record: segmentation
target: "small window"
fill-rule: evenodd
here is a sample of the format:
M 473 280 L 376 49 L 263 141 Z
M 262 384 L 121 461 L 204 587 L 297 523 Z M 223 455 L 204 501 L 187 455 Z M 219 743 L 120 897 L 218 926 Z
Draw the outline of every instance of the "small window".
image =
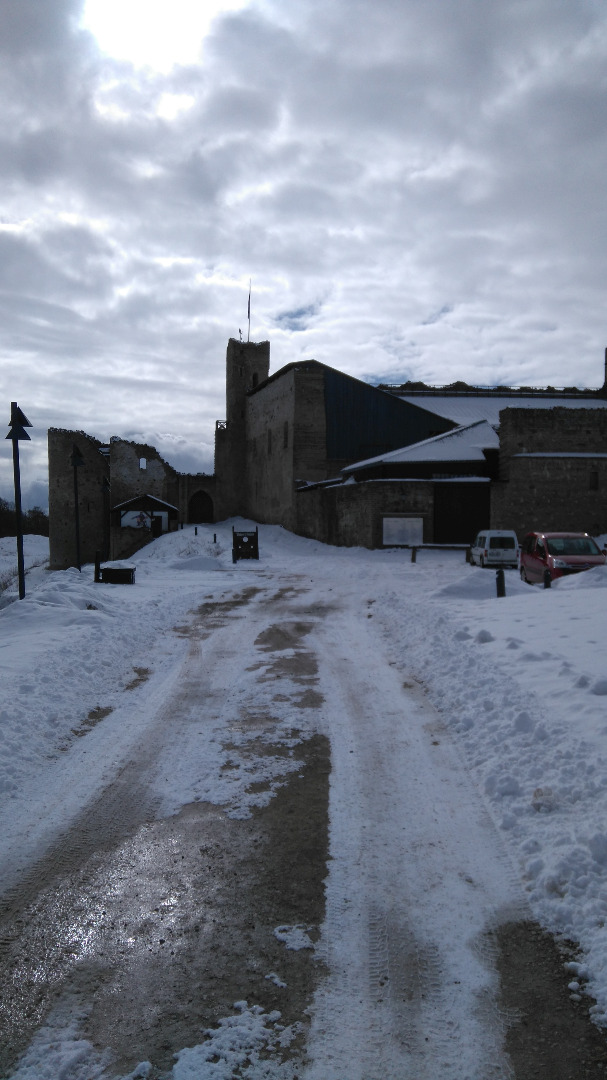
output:
M 147 461 L 145 457 L 141 457 L 139 460 L 139 466 L 140 470 L 145 471 L 147 467 Z

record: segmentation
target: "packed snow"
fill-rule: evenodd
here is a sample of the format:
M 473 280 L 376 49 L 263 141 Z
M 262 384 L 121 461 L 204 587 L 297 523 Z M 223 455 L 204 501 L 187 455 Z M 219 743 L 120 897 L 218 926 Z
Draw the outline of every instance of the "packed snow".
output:
M 255 582 L 256 574 L 297 574 L 305 577 L 312 603 L 324 603 L 330 589 L 363 618 L 372 617 L 379 648 L 406 672 L 418 697 L 438 711 L 455 757 L 435 766 L 446 774 L 440 779 L 457 822 L 457 794 L 448 785 L 457 759 L 473 798 L 480 799 L 497 825 L 516 881 L 535 919 L 580 945 L 580 961 L 569 965 L 571 993 L 591 993 L 596 1023 L 607 1026 L 607 664 L 604 637 L 607 566 L 556 581 L 550 589 L 528 586 L 506 570 L 506 597 L 497 597 L 495 572 L 469 566 L 462 550 L 418 550 L 417 561 L 401 550 L 338 549 L 260 525 L 260 560 L 231 564 L 231 523 L 192 527 L 157 540 L 137 554 L 134 586 L 94 584 L 92 566 L 51 573 L 43 569 L 48 542 L 43 537 L 25 537 L 26 565 L 29 567 L 25 600 L 17 600 L 14 541 L 0 541 L 0 865 L 4 889 L 15 881 L 127 758 L 151 711 L 168 699 L 186 652 L 186 641 L 173 632 L 194 604 Z M 236 1073 L 252 1079 L 292 1075 L 272 1067 L 271 1048 L 292 1034 L 281 1029 L 278 1016 L 238 1002 L 219 1027 L 201 1034 L 201 1045 L 177 1053 L 172 1080 L 224 1080 Z M 216 802 L 236 817 L 248 814 L 257 800 L 271 797 L 272 784 L 285 775 L 285 759 L 248 762 L 247 769 L 227 770 L 221 731 L 211 731 L 204 744 L 204 766 L 192 746 L 187 768 L 178 770 L 169 761 L 163 778 L 163 813 L 170 814 L 194 798 Z M 66 1008 L 39 1030 L 13 1075 L 16 1080 L 115 1076 L 105 1058 L 80 1037 L 77 1018 Z M 325 733 L 331 738 L 336 782 L 347 784 L 352 732 L 336 717 Z M 277 926 L 275 933 L 288 949 L 315 948 L 306 926 Z M 421 754 L 416 762 L 420 790 L 437 782 Z M 270 781 L 270 793 L 250 794 L 257 768 Z M 396 850 L 402 841 L 388 814 L 385 843 Z M 345 815 L 330 822 L 345 844 L 351 823 Z M 149 676 L 134 698 L 123 691 L 145 670 Z M 142 1061 L 128 1079 L 145 1078 L 151 1067 Z M 331 873 L 328 882 L 328 919 L 331 918 Z M 285 744 L 290 736 L 289 716 L 285 717 Z

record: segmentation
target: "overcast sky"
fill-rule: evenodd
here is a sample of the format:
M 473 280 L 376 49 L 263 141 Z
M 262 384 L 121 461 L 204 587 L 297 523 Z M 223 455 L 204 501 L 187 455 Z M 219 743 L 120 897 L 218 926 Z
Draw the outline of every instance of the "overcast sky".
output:
M 5 420 L 15 399 L 34 425 L 31 444 L 20 444 L 24 489 L 45 479 L 47 426 L 150 440 L 177 469 L 212 471 L 213 424 L 225 414 L 224 363 L 228 337 L 247 334 L 247 291 L 252 280 L 251 339 L 271 341 L 271 370 L 308 356 L 373 382 L 418 379 L 437 385 L 460 379 L 480 384 L 601 386 L 603 379 L 607 268 L 607 8 L 602 0 L 220 0 L 0 0 L 0 351 Z M 0 459 L 0 494 L 12 495 L 10 441 Z

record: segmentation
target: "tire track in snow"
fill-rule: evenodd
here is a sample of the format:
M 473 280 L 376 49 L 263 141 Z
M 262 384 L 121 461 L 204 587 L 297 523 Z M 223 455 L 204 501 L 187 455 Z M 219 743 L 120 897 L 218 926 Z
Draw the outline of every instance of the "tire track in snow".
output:
M 495 1003 L 497 982 L 488 948 L 478 945 L 488 924 L 497 922 L 502 905 L 523 911 L 525 902 L 497 833 L 444 731 L 436 737 L 441 722 L 422 695 L 405 686 L 367 621 L 344 613 L 331 622 L 331 635 L 320 629 L 317 637 L 326 730 L 332 741 L 333 766 L 330 809 L 331 860 L 327 889 L 327 917 L 322 932 L 322 956 L 331 972 L 316 996 L 307 1080 L 431 1080 L 506 1080 L 512 1072 L 503 1051 L 503 1022 Z

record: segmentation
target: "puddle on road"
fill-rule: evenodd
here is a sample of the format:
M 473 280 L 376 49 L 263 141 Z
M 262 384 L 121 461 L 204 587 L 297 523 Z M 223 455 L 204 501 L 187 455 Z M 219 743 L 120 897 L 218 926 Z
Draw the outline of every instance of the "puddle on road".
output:
M 302 1025 L 291 1052 L 301 1052 L 308 1021 L 306 1012 L 322 969 L 309 950 L 291 951 L 274 936 L 276 926 L 304 924 L 318 927 L 324 917 L 324 878 L 326 873 L 329 760 L 328 740 L 316 735 L 295 748 L 302 769 L 288 778 L 267 806 L 254 810 L 250 819 L 232 819 L 210 804 L 191 804 L 175 817 L 146 824 L 114 851 L 97 851 L 79 871 L 68 874 L 21 912 L 11 942 L 5 941 L 0 970 L 4 991 L 0 1022 L 0 1070 L 7 1070 L 59 995 L 75 993 L 83 1008 L 82 1035 L 101 1049 L 110 1047 L 115 1055 L 112 1066 L 117 1073 L 128 1073 L 142 1060 L 151 1060 L 155 1071 L 170 1070 L 176 1051 L 203 1041 L 203 1029 L 232 1014 L 236 1000 L 282 1012 L 281 1023 Z
M 192 613 L 196 618 L 196 622 L 177 625 L 172 629 L 180 636 L 187 637 L 193 640 L 205 640 L 213 630 L 223 627 L 229 617 L 238 618 L 234 613 L 238 609 L 245 606 L 261 591 L 258 587 L 251 586 L 238 593 L 226 599 L 215 600 L 210 598 L 204 603 L 198 606 Z
M 291 622 L 285 621 L 271 626 L 256 637 L 255 644 L 261 651 L 267 652 L 296 649 L 301 646 L 302 639 L 310 633 L 313 628 L 313 623 L 295 621 Z

